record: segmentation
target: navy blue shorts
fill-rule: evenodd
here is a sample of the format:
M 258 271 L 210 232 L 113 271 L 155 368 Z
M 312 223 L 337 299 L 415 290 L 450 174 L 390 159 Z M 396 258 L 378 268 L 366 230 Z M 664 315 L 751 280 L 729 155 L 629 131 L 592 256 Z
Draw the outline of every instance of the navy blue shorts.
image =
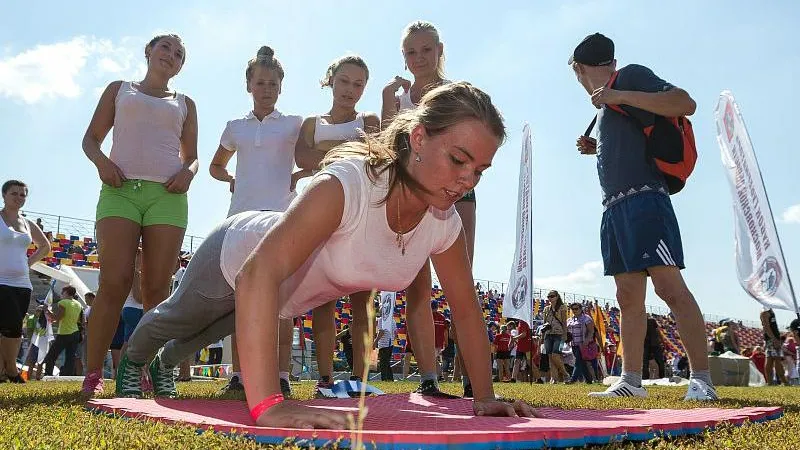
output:
M 653 192 L 634 195 L 610 206 L 603 214 L 601 228 L 601 249 L 604 263 L 605 275 L 614 275 L 622 273 L 646 271 L 651 266 L 677 266 L 680 270 L 684 268 L 682 245 L 678 223 L 669 197 L 660 193 Z
M 110 346 L 110 350 L 121 350 L 121 349 L 125 342 L 124 338 L 125 336 L 124 332 L 125 330 L 124 323 L 120 315 L 120 319 Z
M 134 307 L 124 307 L 122 311 L 122 320 L 124 327 L 124 342 L 128 342 L 134 331 L 139 322 L 143 316 L 143 309 Z

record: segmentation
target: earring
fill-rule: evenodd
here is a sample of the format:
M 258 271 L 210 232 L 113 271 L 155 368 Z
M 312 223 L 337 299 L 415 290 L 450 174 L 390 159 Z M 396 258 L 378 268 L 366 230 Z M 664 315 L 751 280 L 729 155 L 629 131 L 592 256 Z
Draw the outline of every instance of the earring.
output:
M 417 152 L 415 157 L 415 161 L 417 162 L 421 162 L 422 161 L 418 152 Z

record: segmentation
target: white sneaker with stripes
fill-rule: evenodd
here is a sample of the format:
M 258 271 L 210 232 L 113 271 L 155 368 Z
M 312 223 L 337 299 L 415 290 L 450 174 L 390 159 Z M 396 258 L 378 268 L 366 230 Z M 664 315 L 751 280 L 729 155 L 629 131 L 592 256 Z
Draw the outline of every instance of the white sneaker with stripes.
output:
M 685 395 L 684 400 L 709 401 L 714 401 L 719 399 L 713 386 L 709 385 L 703 381 L 698 379 L 690 379 L 690 380 L 686 396 Z
M 591 397 L 635 397 L 646 398 L 648 394 L 644 388 L 640 387 L 635 387 L 626 382 L 619 380 L 604 391 L 600 392 L 591 392 L 587 395 Z

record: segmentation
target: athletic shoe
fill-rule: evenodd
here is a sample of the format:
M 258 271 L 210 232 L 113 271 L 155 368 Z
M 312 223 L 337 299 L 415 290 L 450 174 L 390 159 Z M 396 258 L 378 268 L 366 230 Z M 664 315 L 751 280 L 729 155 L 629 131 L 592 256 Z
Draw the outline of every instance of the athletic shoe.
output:
M 326 376 L 318 380 L 316 384 L 315 389 L 314 397 L 319 399 L 330 398 L 321 392 L 320 389 L 333 389 L 334 385 L 330 378 Z
M 714 401 L 719 399 L 713 386 L 709 385 L 701 379 L 690 379 L 688 389 L 684 400 L 707 401 Z
M 144 364 L 138 364 L 129 360 L 126 353 L 120 360 L 116 376 L 116 386 L 115 395 L 118 397 L 126 397 L 139 398 L 143 396 L 141 381 L 141 375 Z M 84 391 L 86 386 L 86 381 L 90 378 L 87 376 L 84 381 Z
M 433 380 L 423 380 L 414 392 L 426 396 L 441 398 L 456 399 L 460 398 L 460 397 L 445 393 L 439 390 L 437 383 Z
M 641 387 L 635 387 L 625 382 L 620 380 L 609 387 L 606 391 L 598 392 L 591 392 L 587 395 L 591 397 L 634 397 L 647 398 L 647 391 Z
M 153 387 L 154 396 L 159 397 L 164 397 L 173 398 L 177 397 L 177 392 L 175 384 L 175 378 L 174 367 L 167 366 L 162 363 L 159 352 L 150 364 L 148 370 Z
M 91 398 L 97 395 L 102 395 L 104 392 L 104 381 L 102 375 L 102 369 L 98 369 L 88 373 L 84 378 L 81 391 L 84 397 Z
M 229 380 L 227 384 L 220 390 L 220 394 L 224 394 L 230 392 L 244 392 L 244 387 L 240 380 L 239 376 L 233 375 Z
M 22 377 L 20 373 L 18 373 L 18 374 L 12 377 L 8 377 L 7 381 L 10 383 L 19 384 L 25 384 L 26 382 Z
M 289 381 L 286 380 L 282 378 L 280 378 L 280 386 L 281 392 L 284 397 L 289 397 L 292 393 L 291 387 Z

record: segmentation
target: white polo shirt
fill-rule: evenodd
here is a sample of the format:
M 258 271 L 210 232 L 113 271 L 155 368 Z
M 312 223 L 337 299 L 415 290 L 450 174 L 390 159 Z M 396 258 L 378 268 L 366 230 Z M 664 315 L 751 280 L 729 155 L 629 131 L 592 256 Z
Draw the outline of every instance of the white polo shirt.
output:
M 261 210 L 284 211 L 288 206 L 292 197 L 289 190 L 294 162 L 294 152 L 303 118 L 297 115 L 285 115 L 276 110 L 259 121 L 251 110 L 244 118 L 228 121 L 219 143 L 226 150 L 237 153 L 235 190 L 232 196 L 228 217 L 240 212 Z

